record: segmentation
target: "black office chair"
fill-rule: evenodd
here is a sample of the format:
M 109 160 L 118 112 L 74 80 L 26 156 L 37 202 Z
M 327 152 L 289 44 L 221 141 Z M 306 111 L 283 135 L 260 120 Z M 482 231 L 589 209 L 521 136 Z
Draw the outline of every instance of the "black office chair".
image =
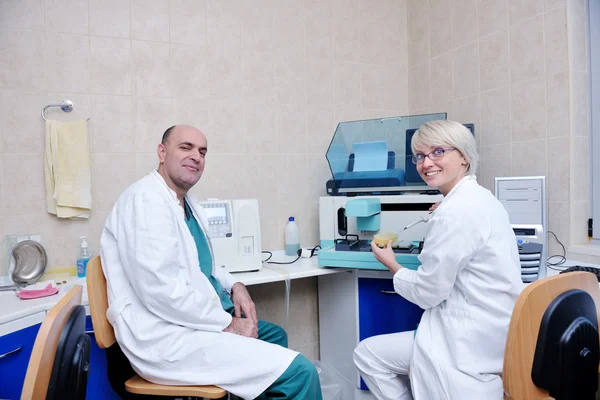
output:
M 598 324 L 600 307 L 600 289 L 595 275 L 587 272 L 575 272 L 539 280 L 530 284 L 524 289 L 515 305 L 509 328 L 504 357 L 503 379 L 505 394 L 505 399 L 530 400 L 544 399 L 550 396 L 558 400 L 593 400 L 598 387 L 598 374 L 600 363 Z
M 78 285 L 72 288 L 47 314 L 38 332 L 29 362 L 22 392 L 21 399 L 41 399 L 54 400 L 62 399 L 85 400 L 86 391 L 90 365 L 90 338 L 85 333 L 85 309 L 81 304 L 82 287 Z

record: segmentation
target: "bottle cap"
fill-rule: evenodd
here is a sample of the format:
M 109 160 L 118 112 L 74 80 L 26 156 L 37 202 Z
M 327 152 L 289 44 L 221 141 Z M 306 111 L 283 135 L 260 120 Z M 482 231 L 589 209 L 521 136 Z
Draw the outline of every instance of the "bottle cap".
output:
M 289 216 L 289 221 L 293 222 L 294 220 L 295 222 L 295 219 L 292 215 L 290 218 Z
M 88 236 L 83 236 L 79 238 L 81 242 L 81 247 L 84 248 L 88 248 L 87 237 Z

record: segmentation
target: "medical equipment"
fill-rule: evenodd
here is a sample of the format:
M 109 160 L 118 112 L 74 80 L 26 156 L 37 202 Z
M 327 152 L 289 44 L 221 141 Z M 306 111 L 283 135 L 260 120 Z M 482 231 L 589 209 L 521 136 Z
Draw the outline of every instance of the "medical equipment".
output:
M 547 247 L 547 230 L 546 181 L 544 176 L 535 176 L 531 177 L 495 177 L 495 190 L 496 196 L 508 212 L 510 222 L 516 236 L 521 265 L 521 275 L 523 282 L 528 283 L 546 277 Z
M 400 233 L 420 223 L 427 223 L 430 219 L 422 217 L 420 219 L 404 227 L 402 231 L 390 233 L 386 233 L 378 234 L 374 235 L 373 241 L 379 246 L 381 247 L 385 246 L 391 239 L 393 247 L 403 248 L 400 243 L 397 243 L 398 237 Z
M 376 260 L 371 251 L 370 243 L 379 232 L 395 232 L 400 227 L 407 227 L 398 233 L 397 244 L 393 246 L 397 261 L 407 268 L 416 269 L 419 264 L 417 257 L 423 245 L 423 241 L 431 226 L 422 222 L 430 218 L 429 208 L 435 203 L 442 200 L 442 195 L 404 194 L 405 195 L 373 196 L 350 198 L 338 196 L 328 196 L 319 198 L 320 212 L 320 244 L 322 248 L 318 253 L 319 265 L 327 267 L 337 267 L 386 270 L 386 267 Z
M 258 271 L 262 266 L 260 224 L 258 201 L 254 199 L 225 200 L 213 199 L 198 202 L 203 208 L 208 221 L 207 232 L 214 254 L 216 267 L 224 269 L 229 272 Z

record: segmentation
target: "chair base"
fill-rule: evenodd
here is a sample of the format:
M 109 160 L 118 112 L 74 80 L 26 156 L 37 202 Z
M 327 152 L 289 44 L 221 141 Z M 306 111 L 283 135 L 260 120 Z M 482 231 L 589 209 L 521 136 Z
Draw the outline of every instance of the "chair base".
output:
M 172 396 L 176 397 L 181 396 L 202 397 L 210 399 L 218 399 L 224 397 L 227 393 L 225 390 L 216 386 L 176 386 L 155 384 L 144 380 L 138 374 L 125 382 L 125 385 L 127 392 L 137 394 L 145 395 L 168 396 Z

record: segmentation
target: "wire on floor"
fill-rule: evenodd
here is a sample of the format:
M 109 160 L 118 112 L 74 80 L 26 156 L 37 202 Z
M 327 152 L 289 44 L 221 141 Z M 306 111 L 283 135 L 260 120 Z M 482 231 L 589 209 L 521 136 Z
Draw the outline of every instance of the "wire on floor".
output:
M 562 255 L 552 255 L 547 258 L 547 267 L 554 270 L 560 271 L 565 270 L 563 269 L 567 267 L 558 268 L 554 268 L 565 263 L 566 261 L 566 251 L 564 245 L 560 241 L 555 233 L 551 231 L 548 231 L 548 233 L 552 234 L 562 249 Z M 553 262 L 549 261 L 554 258 L 558 258 L 558 261 Z

